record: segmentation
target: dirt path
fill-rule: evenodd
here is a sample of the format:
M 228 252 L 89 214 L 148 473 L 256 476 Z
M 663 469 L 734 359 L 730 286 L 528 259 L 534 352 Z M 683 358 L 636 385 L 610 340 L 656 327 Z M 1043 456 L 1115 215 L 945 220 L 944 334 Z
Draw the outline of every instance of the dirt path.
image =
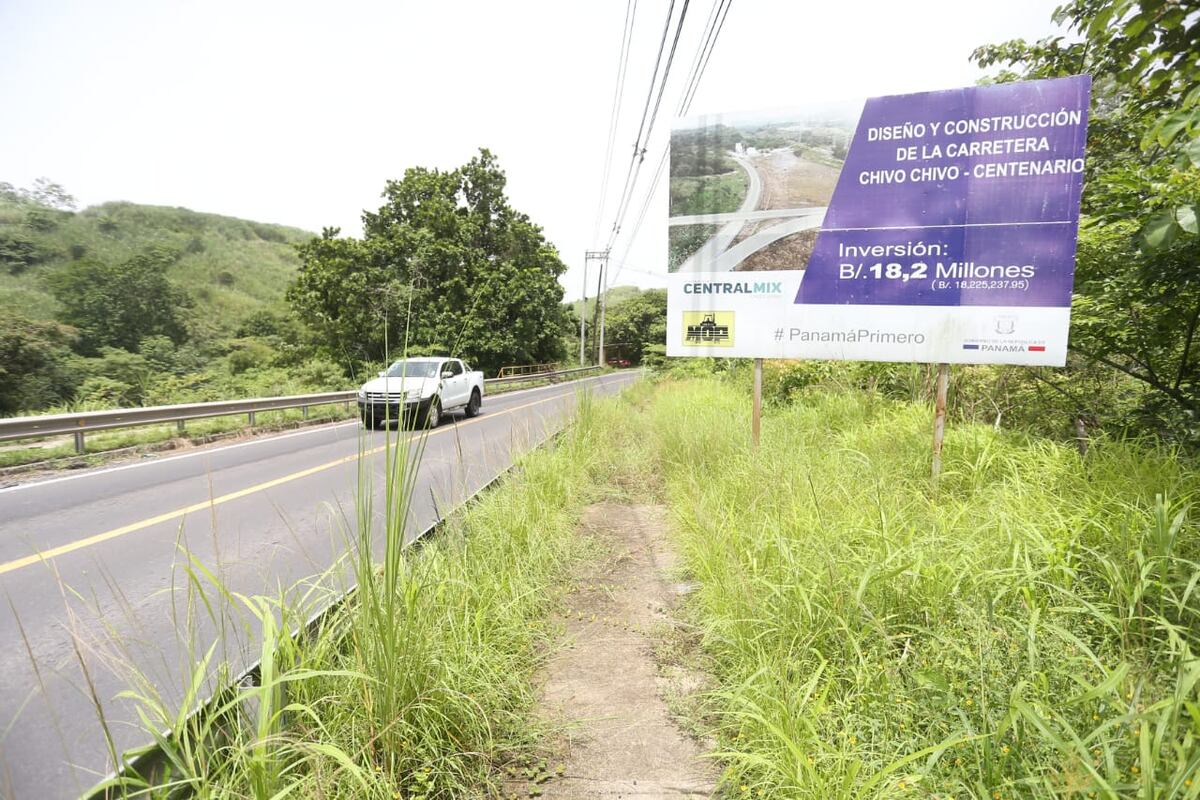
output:
M 555 759 L 562 765 L 561 774 L 540 789 L 543 798 L 703 798 L 713 796 L 717 773 L 712 763 L 700 757 L 704 748 L 672 722 L 663 697 L 696 689 L 696 677 L 678 668 L 663 669 L 655 660 L 651 630 L 670 623 L 669 610 L 675 599 L 685 588 L 668 582 L 674 559 L 667 547 L 663 510 L 657 507 L 602 504 L 589 508 L 584 519 L 584 532 L 596 538 L 608 551 L 582 580 L 578 591 L 567 598 L 566 645 L 554 655 L 545 669 L 540 713 L 548 723 L 566 726 Z

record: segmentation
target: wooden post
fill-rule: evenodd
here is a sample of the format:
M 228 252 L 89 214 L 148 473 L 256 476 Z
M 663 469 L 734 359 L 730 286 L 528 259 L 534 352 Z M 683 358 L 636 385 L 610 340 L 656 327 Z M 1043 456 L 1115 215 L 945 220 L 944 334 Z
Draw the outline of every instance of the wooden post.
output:
M 762 369 L 763 359 L 757 357 L 754 361 L 753 386 L 752 425 L 752 437 L 754 449 L 758 449 L 760 441 L 761 413 L 762 399 Z
M 1088 452 L 1088 437 L 1086 425 L 1082 417 L 1075 418 L 1076 441 L 1078 450 L 1082 457 L 1086 457 Z
M 936 383 L 936 393 L 932 456 L 932 480 L 936 487 L 941 468 L 941 455 L 944 435 L 949 373 L 949 364 L 941 363 L 938 367 Z

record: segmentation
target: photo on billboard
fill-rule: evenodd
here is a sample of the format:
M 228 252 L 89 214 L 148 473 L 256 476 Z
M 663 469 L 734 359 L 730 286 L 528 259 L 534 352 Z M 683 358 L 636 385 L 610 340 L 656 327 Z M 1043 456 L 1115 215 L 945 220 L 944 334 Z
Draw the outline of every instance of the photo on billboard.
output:
M 801 270 L 806 266 L 844 164 L 862 102 L 836 107 L 795 108 L 752 113 L 707 115 L 676 121 L 671 134 L 668 268 L 670 272 Z

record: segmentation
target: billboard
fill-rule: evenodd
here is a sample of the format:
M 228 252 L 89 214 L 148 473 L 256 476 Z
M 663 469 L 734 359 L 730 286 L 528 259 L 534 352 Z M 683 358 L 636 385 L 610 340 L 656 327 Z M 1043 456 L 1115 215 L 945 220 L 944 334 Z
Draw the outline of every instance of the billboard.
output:
M 672 131 L 668 268 L 668 355 L 1047 365 L 1065 364 L 1091 78 L 1074 77 L 875 98 L 845 107 L 711 116 L 677 121 Z

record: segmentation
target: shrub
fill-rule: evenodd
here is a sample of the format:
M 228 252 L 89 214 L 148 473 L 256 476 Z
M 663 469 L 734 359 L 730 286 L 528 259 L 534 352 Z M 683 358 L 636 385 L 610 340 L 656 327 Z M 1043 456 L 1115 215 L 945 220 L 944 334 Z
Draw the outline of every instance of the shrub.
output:
M 138 392 L 128 383 L 104 376 L 93 376 L 85 380 L 78 390 L 76 396 L 76 401 L 87 407 L 96 408 L 116 408 L 134 404 Z
M 230 374 L 237 375 L 252 369 L 269 365 L 277 354 L 270 345 L 253 338 L 245 338 L 231 341 L 230 349 L 226 358 Z
M 40 261 L 42 257 L 33 241 L 29 237 L 22 233 L 10 230 L 0 230 L 0 266 L 4 266 L 11 275 L 18 275 Z

